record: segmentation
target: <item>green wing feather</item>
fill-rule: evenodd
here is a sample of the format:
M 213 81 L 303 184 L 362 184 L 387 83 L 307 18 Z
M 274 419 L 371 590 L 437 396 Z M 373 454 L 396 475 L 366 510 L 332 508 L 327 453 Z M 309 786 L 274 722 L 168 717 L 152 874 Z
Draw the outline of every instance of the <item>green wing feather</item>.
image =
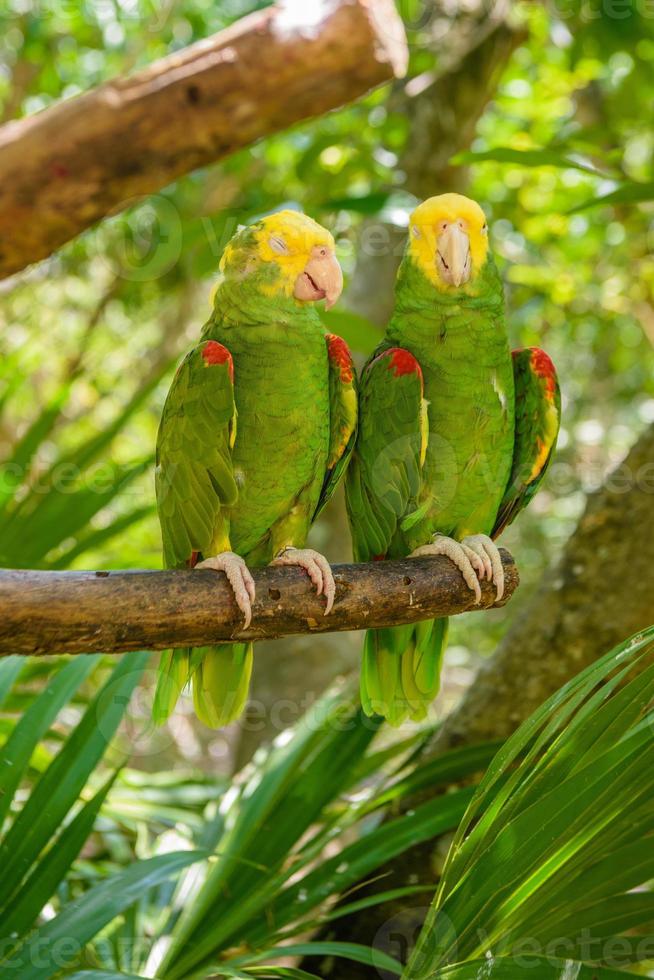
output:
M 179 568 L 194 564 L 199 554 L 210 553 L 213 541 L 228 533 L 224 509 L 235 504 L 238 495 L 231 458 L 236 419 L 231 357 L 226 348 L 214 341 L 207 341 L 193 349 L 180 365 L 165 403 L 158 436 L 155 478 L 158 510 L 162 531 L 165 567 Z
M 231 356 L 224 346 L 214 341 L 207 341 L 194 348 L 181 363 L 166 399 L 158 436 L 155 477 L 158 511 L 161 525 L 165 566 L 174 568 L 193 567 L 201 556 L 224 548 L 229 532 L 225 509 L 235 504 L 238 493 L 232 468 L 231 451 L 235 436 L 236 419 Z M 232 647 L 196 650 L 176 649 L 162 655 L 153 709 L 154 720 L 160 724 L 170 715 L 184 686 L 194 676 L 196 704 L 209 704 L 200 716 L 209 724 L 224 723 L 240 710 L 251 667 L 251 652 L 240 647 L 235 655 Z M 219 661 L 224 666 L 218 709 L 204 696 L 205 674 L 210 667 L 214 675 Z M 230 704 L 224 719 L 219 710 L 223 702 Z M 231 683 L 229 669 L 237 675 Z
M 537 491 L 551 460 L 556 444 L 560 425 L 561 409 L 560 391 L 554 366 L 548 355 L 539 348 L 526 348 L 513 351 L 515 390 L 516 424 L 513 463 L 509 483 L 498 512 L 492 536 L 497 537 L 528 504 Z
M 427 438 L 426 417 L 422 373 L 418 362 L 408 351 L 398 347 L 383 347 L 377 349 L 363 371 L 360 388 L 359 431 L 346 482 L 346 499 L 352 532 L 355 561 L 364 561 L 385 556 L 400 523 L 410 508 L 411 501 L 419 495 Z
M 420 493 L 424 459 L 427 447 L 427 421 L 421 369 L 416 359 L 403 348 L 383 346 L 377 350 L 365 368 L 361 379 L 359 432 L 346 483 L 346 496 L 356 560 L 363 561 L 386 556 L 397 532 L 413 520 L 419 511 L 414 505 Z M 447 623 L 441 620 L 385 629 L 368 630 L 365 639 L 360 682 L 362 706 L 368 715 L 381 714 L 393 725 L 399 725 L 408 717 L 418 721 L 424 719 L 428 706 L 438 690 L 441 654 L 446 641 Z
M 313 519 L 317 517 L 333 495 L 349 463 L 356 439 L 358 408 L 356 373 L 351 353 L 345 341 L 335 334 L 327 334 L 325 338 L 328 348 L 330 419 L 330 445 L 325 478 Z

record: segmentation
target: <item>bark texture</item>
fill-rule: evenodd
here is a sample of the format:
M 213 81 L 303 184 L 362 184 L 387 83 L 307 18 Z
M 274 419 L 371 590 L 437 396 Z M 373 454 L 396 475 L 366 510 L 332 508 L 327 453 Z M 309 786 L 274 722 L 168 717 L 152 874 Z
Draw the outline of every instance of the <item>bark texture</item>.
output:
M 379 84 L 406 72 L 407 49 L 403 26 L 391 0 L 326 0 L 318 15 L 295 4 L 280 4 L 250 15 L 228 29 L 158 61 L 136 75 L 115 80 L 85 94 L 61 102 L 33 116 L 6 124 L 0 131 L 0 278 L 46 256 L 110 212 L 122 209 L 136 197 L 156 191 L 184 173 L 213 162 L 299 120 L 320 115 L 358 97 Z
M 228 640 L 256 640 L 298 633 L 317 633 L 396 625 L 497 606 L 494 586 L 483 581 L 481 605 L 477 606 L 458 569 L 446 557 L 335 566 L 336 600 L 330 616 L 324 617 L 324 597 L 317 597 L 306 573 L 298 568 L 274 567 L 253 570 L 257 593 L 251 627 L 241 630 L 242 618 L 224 574 L 198 571 L 130 572 L 52 572 L 13 570 L 0 571 L 0 654 L 42 655 L 56 653 L 119 653 L 137 649 L 165 649 L 175 646 L 200 646 Z M 503 605 L 518 586 L 518 573 L 510 553 L 502 552 L 506 581 Z

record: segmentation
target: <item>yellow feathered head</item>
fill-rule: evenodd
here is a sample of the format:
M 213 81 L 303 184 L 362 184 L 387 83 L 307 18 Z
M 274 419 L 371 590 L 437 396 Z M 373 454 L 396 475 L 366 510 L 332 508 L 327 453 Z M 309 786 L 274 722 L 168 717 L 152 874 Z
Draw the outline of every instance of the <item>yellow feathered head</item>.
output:
M 448 193 L 427 199 L 415 209 L 410 219 L 408 252 L 434 286 L 443 291 L 456 290 L 475 279 L 485 263 L 488 252 L 488 226 L 483 210 L 475 201 L 456 193 Z
M 264 294 L 272 297 L 276 295 L 292 296 L 301 304 L 325 299 L 327 309 L 334 305 L 342 290 L 343 281 L 341 268 L 336 258 L 334 239 L 328 231 L 312 219 L 300 212 L 284 210 L 266 216 L 236 233 L 226 247 L 219 268 L 226 278 L 243 282 L 251 282 Z

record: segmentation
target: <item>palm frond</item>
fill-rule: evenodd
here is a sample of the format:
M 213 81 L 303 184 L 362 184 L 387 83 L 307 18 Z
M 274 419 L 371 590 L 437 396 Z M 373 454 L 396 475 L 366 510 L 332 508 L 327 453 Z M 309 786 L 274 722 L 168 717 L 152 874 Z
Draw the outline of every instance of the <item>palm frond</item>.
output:
M 450 849 L 438 892 L 410 962 L 406 977 L 431 976 L 449 966 L 485 957 L 510 957 L 527 939 L 535 952 L 564 937 L 572 959 L 584 960 L 582 940 L 588 929 L 597 942 L 595 958 L 601 966 L 603 945 L 633 929 L 654 922 L 653 895 L 639 892 L 654 876 L 650 853 L 654 830 L 654 665 L 652 661 L 653 627 L 620 645 L 567 684 L 530 717 L 497 754 L 479 786 Z

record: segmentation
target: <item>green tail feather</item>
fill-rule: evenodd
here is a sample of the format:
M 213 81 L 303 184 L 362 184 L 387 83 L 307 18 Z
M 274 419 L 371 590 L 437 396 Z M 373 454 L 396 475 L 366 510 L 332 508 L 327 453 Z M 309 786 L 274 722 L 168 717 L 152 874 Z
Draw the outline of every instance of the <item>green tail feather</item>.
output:
M 192 677 L 194 703 L 196 714 L 207 725 L 214 728 L 222 727 L 238 719 L 242 713 L 248 696 L 253 660 L 253 648 L 251 643 L 223 645 L 195 650 L 194 654 L 203 653 Z
M 192 681 L 195 710 L 201 721 L 210 727 L 219 728 L 232 722 L 241 715 L 248 696 L 253 661 L 252 644 L 241 643 L 191 649 L 181 648 L 169 651 L 162 655 L 153 707 L 153 717 L 156 725 L 165 722 L 174 709 L 181 691 L 188 683 Z
M 382 715 L 396 728 L 407 718 L 420 722 L 426 717 L 429 706 L 438 692 L 442 657 L 447 642 L 448 622 L 446 618 L 411 625 L 367 631 L 365 639 L 361 675 L 361 700 L 366 715 Z
M 158 680 L 153 703 L 153 719 L 156 724 L 163 724 L 173 711 L 177 702 L 179 695 L 190 679 L 191 669 L 191 648 L 179 648 L 163 653 L 159 664 Z

